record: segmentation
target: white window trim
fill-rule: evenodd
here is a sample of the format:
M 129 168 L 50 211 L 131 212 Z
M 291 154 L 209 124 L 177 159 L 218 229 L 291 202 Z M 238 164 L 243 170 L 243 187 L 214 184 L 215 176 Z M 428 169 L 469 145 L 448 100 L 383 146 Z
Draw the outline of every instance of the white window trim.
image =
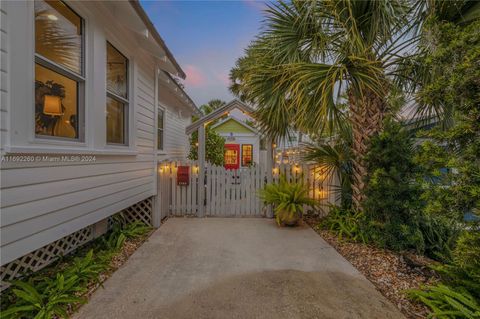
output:
M 108 44 L 109 44 L 123 56 L 127 59 L 127 97 L 125 98 L 119 95 L 108 90 L 106 79 L 105 76 L 105 90 L 106 98 L 109 97 L 113 99 L 118 102 L 123 103 L 124 109 L 124 114 L 127 118 L 124 121 L 124 135 L 125 143 L 109 143 L 107 140 L 107 136 L 105 136 L 105 142 L 108 147 L 113 147 L 129 148 L 131 140 L 130 137 L 130 132 L 132 128 L 130 119 L 131 115 L 130 109 L 131 107 L 131 96 L 132 92 L 131 88 L 134 83 L 131 83 L 132 72 L 131 63 L 131 59 L 124 53 L 125 51 L 121 50 L 110 41 L 109 42 L 108 37 L 105 42 L 105 47 L 106 49 Z M 105 60 L 105 67 L 107 70 L 107 48 L 105 52 L 106 59 Z M 108 115 L 106 110 L 107 106 L 105 102 L 105 115 Z M 125 113 L 125 107 L 127 108 Z M 105 127 L 105 131 L 108 129 Z
M 30 144 L 44 144 L 49 145 L 74 146 L 79 147 L 86 146 L 86 114 L 87 78 L 88 50 L 88 37 L 87 33 L 88 27 L 87 16 L 85 12 L 71 3 L 65 3 L 69 8 L 82 19 L 82 31 L 83 35 L 82 48 L 82 73 L 78 74 L 42 56 L 35 51 L 35 16 L 34 3 L 32 0 L 31 5 L 31 20 L 32 25 L 30 29 L 32 33 L 33 43 L 32 47 L 33 57 L 33 67 L 32 71 L 33 79 L 32 83 L 33 93 L 31 100 L 31 119 L 29 122 L 31 127 L 29 131 L 29 140 Z M 38 64 L 50 70 L 75 81 L 81 83 L 78 92 L 78 118 L 79 116 L 78 133 L 79 137 L 77 139 L 36 134 L 35 131 L 35 111 L 34 107 L 35 87 L 35 65 Z
M 166 126 L 167 108 L 159 102 L 157 102 L 156 114 L 155 127 L 155 136 L 156 134 L 155 143 L 155 148 L 157 152 L 158 155 L 166 155 L 167 153 L 165 147 L 165 138 Z M 158 129 L 159 131 L 158 122 L 158 113 L 159 109 L 163 111 L 163 127 L 162 132 L 163 130 L 163 147 L 162 149 L 158 149 Z
M 16 52 L 15 56 L 10 56 L 10 68 L 18 71 L 10 73 L 9 89 L 10 103 L 7 107 L 8 120 L 10 129 L 4 146 L 4 154 L 14 153 L 69 154 L 94 154 L 113 155 L 139 155 L 136 146 L 136 134 L 134 124 L 136 120 L 135 103 L 135 84 L 137 79 L 135 58 L 130 54 L 126 55 L 129 61 L 129 95 L 128 136 L 129 146 L 106 144 L 106 122 L 103 117 L 103 128 L 95 122 L 95 118 L 100 118 L 94 107 L 101 102 L 98 98 L 98 91 L 95 87 L 94 66 L 98 64 L 98 59 L 105 60 L 98 48 L 99 32 L 105 44 L 107 40 L 123 52 L 130 52 L 114 38 L 110 32 L 91 22 L 98 18 L 95 13 L 89 11 L 82 2 L 68 1 L 68 5 L 83 19 L 84 44 L 83 57 L 84 98 L 83 117 L 83 140 L 49 137 L 37 137 L 35 133 L 35 109 L 33 105 L 35 93 L 35 34 L 34 1 L 26 1 L 15 5 L 8 4 L 10 30 L 16 29 L 17 40 L 11 42 L 9 48 L 10 52 Z M 26 106 L 14 108 L 13 104 Z M 104 91 L 103 96 L 107 97 Z M 106 82 L 106 77 L 102 80 Z
M 135 97 L 136 91 L 137 76 L 136 61 L 132 51 L 123 44 L 114 33 L 109 30 L 104 30 L 105 39 L 104 40 L 104 56 L 100 57 L 105 65 L 105 76 L 103 80 L 105 89 L 104 95 L 105 99 L 104 107 L 105 117 L 103 120 L 103 128 L 104 136 L 103 140 L 100 144 L 104 150 L 109 150 L 113 152 L 120 151 L 125 151 L 137 154 L 136 143 L 136 131 L 135 127 L 136 119 L 136 111 L 135 109 L 136 101 Z M 127 94 L 128 106 L 127 123 L 125 123 L 126 129 L 126 144 L 118 144 L 108 143 L 106 134 L 107 130 L 106 125 L 106 99 L 108 92 L 107 88 L 106 69 L 107 42 L 109 43 L 124 56 L 128 59 L 128 73 Z M 97 135 L 102 136 L 102 133 Z

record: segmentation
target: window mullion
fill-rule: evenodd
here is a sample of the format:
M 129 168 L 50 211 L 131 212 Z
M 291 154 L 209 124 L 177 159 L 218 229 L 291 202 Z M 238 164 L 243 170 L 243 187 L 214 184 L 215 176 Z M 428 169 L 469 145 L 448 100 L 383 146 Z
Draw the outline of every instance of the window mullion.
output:
M 46 58 L 36 53 L 35 56 L 35 62 L 43 66 L 52 70 L 53 71 L 62 75 L 78 82 L 85 82 L 85 78 L 84 77 L 77 74 Z
M 120 102 L 128 105 L 129 104 L 129 100 L 122 97 L 116 94 L 111 92 L 112 91 L 107 90 L 107 96 L 109 96 L 111 98 Z

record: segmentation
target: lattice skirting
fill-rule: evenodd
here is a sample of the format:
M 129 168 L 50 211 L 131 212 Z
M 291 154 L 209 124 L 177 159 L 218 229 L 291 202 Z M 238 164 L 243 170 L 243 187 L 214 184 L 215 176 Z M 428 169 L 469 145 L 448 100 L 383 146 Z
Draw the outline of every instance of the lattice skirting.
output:
M 2 266 L 0 272 L 0 290 L 3 290 L 10 285 L 6 282 L 14 279 L 39 270 L 50 264 L 61 256 L 64 256 L 69 253 L 88 242 L 94 238 L 94 225 L 90 225 L 71 234 L 19 258 L 9 263 Z M 137 221 L 141 221 L 152 226 L 153 200 L 152 196 L 127 208 L 120 212 L 123 221 L 127 224 Z M 108 220 L 110 226 L 112 222 L 113 214 Z
M 121 212 L 125 220 L 126 224 L 132 223 L 136 221 L 140 221 L 148 225 L 153 225 L 153 218 L 152 214 L 153 210 L 153 197 L 150 197 L 129 207 L 125 209 Z
M 9 286 L 5 281 L 17 278 L 29 273 L 38 271 L 54 261 L 59 257 L 65 255 L 93 239 L 93 224 L 47 245 L 15 260 L 1 267 L 0 284 L 1 291 Z

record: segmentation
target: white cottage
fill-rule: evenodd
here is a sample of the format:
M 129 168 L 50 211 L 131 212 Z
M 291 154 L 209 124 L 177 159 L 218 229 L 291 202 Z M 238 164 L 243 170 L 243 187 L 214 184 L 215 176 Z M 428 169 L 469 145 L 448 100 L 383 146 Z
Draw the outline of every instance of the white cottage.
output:
M 141 218 L 159 227 L 160 217 L 155 208 L 157 191 L 157 162 L 164 160 L 183 160 L 188 152 L 188 139 L 184 130 L 191 122 L 192 114 L 199 114 L 196 106 L 171 75 L 185 79 L 184 73 L 137 1 L 2 1 L 0 5 L 1 37 L 0 129 L 1 175 L 1 279 L 10 279 L 22 271 L 38 269 L 49 263 L 54 255 L 63 254 L 106 231 L 107 217 L 123 210 L 129 211 L 131 218 Z

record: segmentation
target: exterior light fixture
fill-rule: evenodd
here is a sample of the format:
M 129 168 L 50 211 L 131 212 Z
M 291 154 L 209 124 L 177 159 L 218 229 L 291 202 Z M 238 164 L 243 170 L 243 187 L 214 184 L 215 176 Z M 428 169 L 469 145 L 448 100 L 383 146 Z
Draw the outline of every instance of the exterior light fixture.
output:
M 58 19 L 59 18 L 55 15 L 53 14 L 49 14 L 48 13 L 47 18 L 52 21 L 57 21 Z
M 325 199 L 327 197 L 327 193 L 326 192 L 323 188 L 323 186 L 321 187 L 320 188 L 318 192 L 320 200 L 321 199 Z

